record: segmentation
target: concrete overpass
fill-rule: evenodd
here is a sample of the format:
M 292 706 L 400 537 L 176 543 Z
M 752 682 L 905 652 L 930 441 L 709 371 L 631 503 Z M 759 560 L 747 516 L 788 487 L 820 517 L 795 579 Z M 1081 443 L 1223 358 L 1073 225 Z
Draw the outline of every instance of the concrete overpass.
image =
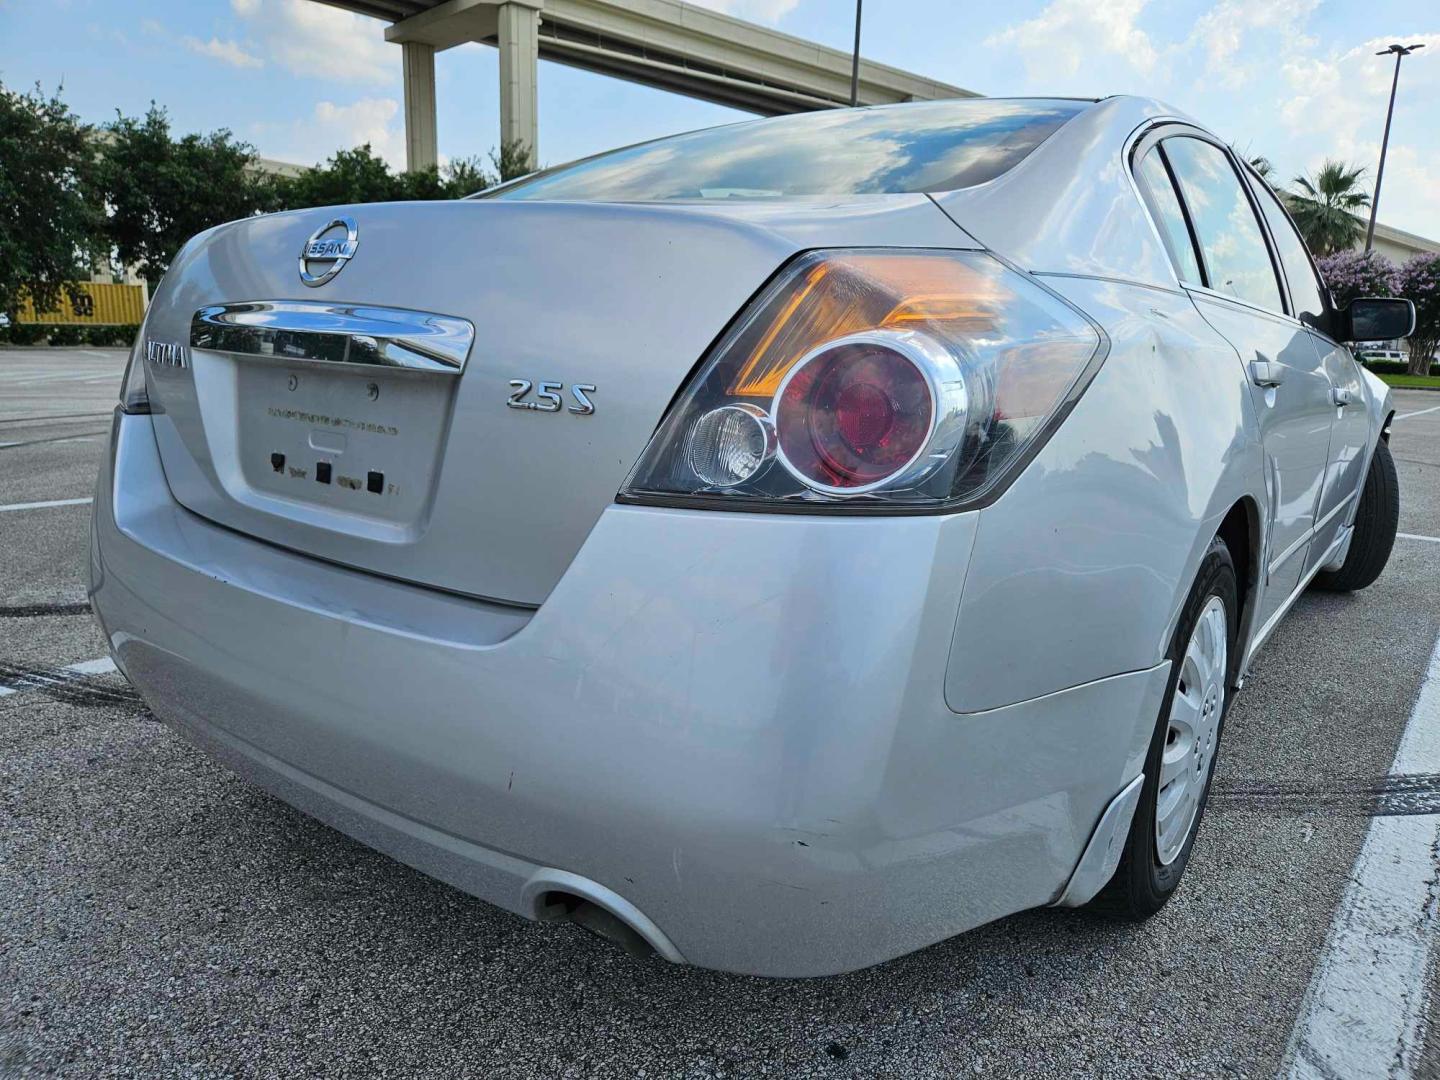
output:
M 537 62 L 541 58 L 762 115 L 774 115 L 849 105 L 851 55 L 679 0 L 316 0 L 391 22 L 384 35 L 403 49 L 407 168 L 421 168 L 437 163 L 434 52 L 472 41 L 497 46 L 500 53 L 500 122 L 502 143 L 523 142 L 538 161 Z M 979 95 L 974 92 L 862 59 L 858 98 L 863 105 Z

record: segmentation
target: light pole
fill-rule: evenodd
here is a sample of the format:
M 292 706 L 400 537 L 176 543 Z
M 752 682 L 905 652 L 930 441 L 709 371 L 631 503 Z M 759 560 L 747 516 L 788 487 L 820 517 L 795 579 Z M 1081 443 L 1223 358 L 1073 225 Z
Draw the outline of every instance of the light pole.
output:
M 1367 230 L 1365 250 L 1368 254 L 1372 248 L 1374 231 L 1377 218 L 1388 142 L 1397 88 L 1401 60 L 1412 52 L 1425 47 L 1423 42 L 1408 46 L 1392 43 L 1387 49 L 1376 53 L 1377 57 L 1395 53 L 1395 68 L 1384 131 L 1376 182 L 1372 200 L 1371 213 Z
M 856 0 L 855 36 L 852 63 L 852 70 L 850 104 L 852 108 L 858 105 L 859 70 L 860 62 L 861 16 L 863 0 Z

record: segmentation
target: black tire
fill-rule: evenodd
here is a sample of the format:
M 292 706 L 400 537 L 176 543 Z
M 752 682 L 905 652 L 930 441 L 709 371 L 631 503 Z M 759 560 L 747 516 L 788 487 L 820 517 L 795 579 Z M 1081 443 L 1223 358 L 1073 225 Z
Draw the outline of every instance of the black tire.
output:
M 1227 628 L 1225 691 L 1216 735 L 1217 751 L 1232 698 L 1234 678 L 1238 665 L 1236 642 L 1239 612 L 1237 578 L 1232 558 L 1226 544 L 1217 537 L 1208 548 L 1178 623 L 1168 655 L 1171 671 L 1145 764 L 1145 775 L 1140 798 L 1116 873 L 1088 906 L 1094 911 L 1128 921 L 1143 921 L 1160 911 L 1174 893 L 1188 863 L 1204 813 L 1214 769 L 1210 768 L 1188 836 L 1178 854 L 1168 865 L 1161 862 L 1157 846 L 1155 822 L 1160 788 L 1160 764 L 1167 740 L 1172 705 L 1181 673 L 1181 661 L 1201 614 L 1212 596 L 1218 596 L 1224 604 Z
M 1318 573 L 1314 580 L 1314 586 L 1329 591 L 1349 592 L 1365 588 L 1377 579 L 1387 564 L 1398 529 L 1399 503 L 1398 479 L 1393 458 L 1384 440 L 1377 444 L 1366 478 L 1354 524 L 1354 532 L 1345 561 L 1338 570 Z

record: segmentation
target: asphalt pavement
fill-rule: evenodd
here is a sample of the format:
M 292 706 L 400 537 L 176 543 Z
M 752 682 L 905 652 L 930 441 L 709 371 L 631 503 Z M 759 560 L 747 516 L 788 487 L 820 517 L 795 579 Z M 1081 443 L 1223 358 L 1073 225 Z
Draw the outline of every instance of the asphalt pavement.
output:
M 240 781 L 153 720 L 118 675 L 64 669 L 106 656 L 83 601 L 87 526 L 90 498 L 124 358 L 118 350 L 0 350 L 0 1076 L 825 1076 L 1273 1076 L 1282 1066 L 1314 976 L 1327 966 L 1333 927 L 1373 819 L 1396 811 L 1385 782 L 1440 631 L 1440 394 L 1398 391 L 1393 443 L 1402 491 L 1401 537 L 1382 579 L 1357 595 L 1306 594 L 1263 651 L 1229 718 L 1211 809 L 1180 894 L 1145 926 L 1118 925 L 1083 913 L 1043 910 L 1015 916 L 903 958 L 849 976 L 799 981 L 761 980 L 636 960 L 571 926 L 537 925 L 493 908 L 363 847 Z M 1440 993 L 1428 993 L 1429 1043 L 1412 1048 L 1410 1076 L 1440 1076 Z M 1440 812 L 1440 775 L 1414 778 L 1421 811 Z M 1433 967 L 1408 1000 L 1422 1002 L 1436 976 Z

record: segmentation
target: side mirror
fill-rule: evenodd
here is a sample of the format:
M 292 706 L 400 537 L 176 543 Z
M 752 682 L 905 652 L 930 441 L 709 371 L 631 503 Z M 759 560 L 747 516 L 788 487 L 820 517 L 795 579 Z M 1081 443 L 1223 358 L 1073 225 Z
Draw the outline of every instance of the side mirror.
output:
M 1383 341 L 1408 337 L 1413 333 L 1416 315 L 1413 303 L 1409 299 L 1362 297 L 1353 299 L 1339 314 L 1339 338 L 1344 341 Z

